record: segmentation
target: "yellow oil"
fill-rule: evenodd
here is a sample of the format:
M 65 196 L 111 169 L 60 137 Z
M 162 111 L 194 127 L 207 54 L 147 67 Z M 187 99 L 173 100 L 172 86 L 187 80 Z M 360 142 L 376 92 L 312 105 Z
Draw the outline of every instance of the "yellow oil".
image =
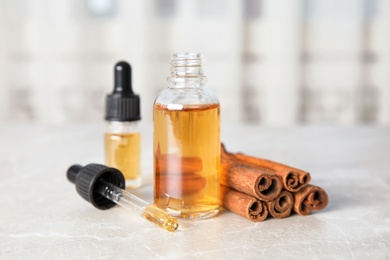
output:
M 220 202 L 219 188 L 220 160 L 220 111 L 219 104 L 198 106 L 185 106 L 180 110 L 169 110 L 166 106 L 158 105 L 154 106 L 154 171 L 155 176 L 154 199 L 155 205 L 174 216 L 193 219 L 210 217 L 218 213 Z
M 126 186 L 130 188 L 135 188 L 141 186 L 141 169 L 140 165 L 141 143 L 141 137 L 140 133 L 105 133 L 105 157 L 106 165 L 112 167 L 119 169 L 123 174 L 126 180 Z
M 160 227 L 172 232 L 177 230 L 179 226 L 179 224 L 176 218 L 172 217 L 168 214 L 160 209 L 152 205 L 148 205 L 143 211 L 141 214 L 144 218 L 156 224 Z

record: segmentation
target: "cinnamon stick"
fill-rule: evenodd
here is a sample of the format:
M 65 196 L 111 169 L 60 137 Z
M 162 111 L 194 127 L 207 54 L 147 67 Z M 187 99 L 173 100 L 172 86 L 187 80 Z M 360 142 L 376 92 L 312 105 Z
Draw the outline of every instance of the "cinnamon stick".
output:
M 320 187 L 313 185 L 309 184 L 301 189 L 300 191 L 294 194 L 294 211 L 300 215 L 308 215 L 314 210 L 321 210 L 325 208 L 328 204 L 328 196 L 326 192 Z
M 270 215 L 274 217 L 279 219 L 288 217 L 291 213 L 294 203 L 294 198 L 291 192 L 284 190 L 283 190 L 276 199 L 273 200 L 268 202 L 267 203 L 268 210 Z
M 155 163 L 156 167 L 155 178 L 155 185 L 156 187 L 155 192 L 161 193 L 161 195 L 166 194 L 175 197 L 180 197 L 194 194 L 202 190 L 206 184 L 206 179 L 199 173 L 203 167 L 201 158 L 197 157 L 181 157 L 176 154 L 161 154 L 158 146 L 155 156 Z
M 221 184 L 265 201 L 269 201 L 274 199 L 278 196 L 282 189 L 283 185 L 281 177 L 266 169 L 263 170 L 251 167 L 246 164 L 242 164 L 228 156 L 223 147 L 221 151 L 221 171 L 220 178 Z
M 195 173 L 171 174 L 157 173 L 155 179 L 155 188 L 156 186 L 155 192 L 159 192 L 161 196 L 168 194 L 172 197 L 180 198 L 184 196 L 187 196 L 195 194 L 203 190 L 206 185 L 206 178 L 199 174 Z
M 180 157 L 175 154 L 162 154 L 156 153 L 156 169 L 158 172 L 165 173 L 175 174 L 190 173 L 197 172 L 201 171 L 203 167 L 201 158 L 197 157 Z
M 221 153 L 224 153 L 233 158 L 236 158 L 240 163 L 252 165 L 259 167 L 259 169 L 267 169 L 271 170 L 278 175 L 282 177 L 284 186 L 285 189 L 291 192 L 296 192 L 309 183 L 311 179 L 310 173 L 299 169 L 288 166 L 283 164 L 260 158 L 250 156 L 240 153 L 230 153 L 225 149 L 223 143 L 221 146 Z
M 268 215 L 268 211 L 265 202 L 258 200 L 255 198 L 241 192 L 236 191 L 225 186 L 221 184 L 221 201 L 223 206 L 234 213 L 246 218 L 254 222 L 260 222 L 266 219 Z

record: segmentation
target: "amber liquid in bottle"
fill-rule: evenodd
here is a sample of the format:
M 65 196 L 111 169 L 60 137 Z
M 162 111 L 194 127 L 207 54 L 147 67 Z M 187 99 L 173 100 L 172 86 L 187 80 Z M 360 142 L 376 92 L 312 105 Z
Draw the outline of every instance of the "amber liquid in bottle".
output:
M 126 185 L 131 188 L 139 187 L 141 183 L 140 155 L 141 153 L 141 136 L 139 132 L 134 133 L 105 133 L 105 160 L 107 165 L 118 169 L 122 172 L 126 180 Z
M 183 105 L 181 110 L 170 110 L 168 105 L 155 104 L 154 109 L 154 156 L 155 182 L 154 199 L 155 205 L 175 216 L 193 219 L 210 217 L 218 213 L 220 202 L 219 186 L 220 160 L 220 112 L 219 104 L 195 105 Z

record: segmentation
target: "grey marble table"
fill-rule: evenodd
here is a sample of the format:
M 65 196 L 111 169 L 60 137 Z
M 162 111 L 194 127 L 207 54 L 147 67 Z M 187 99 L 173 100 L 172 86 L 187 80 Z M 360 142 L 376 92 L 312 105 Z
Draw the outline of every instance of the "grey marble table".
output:
M 310 171 L 312 175 L 312 183 L 322 187 L 329 193 L 330 203 L 326 209 L 306 217 L 294 215 L 282 220 L 270 218 L 263 222 L 253 223 L 224 209 L 216 218 L 199 221 L 181 221 L 179 230 L 173 234 L 158 228 L 142 218 L 119 207 L 106 211 L 99 211 L 80 198 L 65 176 L 66 169 L 73 163 L 103 162 L 102 137 L 104 125 L 53 126 L 31 125 L 8 125 L 0 122 L 0 259 L 70 259 L 75 258 L 88 259 L 103 258 L 126 259 L 169 259 L 190 258 L 221 259 L 302 258 L 381 259 L 390 258 L 390 129 L 377 127 L 310 127 L 270 128 L 230 125 L 222 125 L 222 140 L 230 151 L 240 151 L 278 161 Z M 150 125 L 143 125 L 143 186 L 134 193 L 152 202 L 152 172 L 151 153 L 152 137 Z

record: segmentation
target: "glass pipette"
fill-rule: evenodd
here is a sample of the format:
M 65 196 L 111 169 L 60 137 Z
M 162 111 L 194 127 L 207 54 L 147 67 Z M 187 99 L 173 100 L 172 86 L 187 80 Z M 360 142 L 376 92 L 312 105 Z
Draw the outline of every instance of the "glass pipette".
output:
M 68 180 L 75 184 L 77 192 L 86 200 L 99 209 L 108 209 L 117 204 L 131 211 L 139 212 L 141 216 L 162 228 L 163 228 L 169 231 L 176 231 L 179 225 L 178 220 L 162 210 L 153 205 L 150 204 L 138 197 L 124 190 L 125 182 L 123 175 L 119 170 L 102 165 L 96 164 L 89 164 L 84 167 L 80 165 L 74 165 L 69 168 L 67 172 Z

